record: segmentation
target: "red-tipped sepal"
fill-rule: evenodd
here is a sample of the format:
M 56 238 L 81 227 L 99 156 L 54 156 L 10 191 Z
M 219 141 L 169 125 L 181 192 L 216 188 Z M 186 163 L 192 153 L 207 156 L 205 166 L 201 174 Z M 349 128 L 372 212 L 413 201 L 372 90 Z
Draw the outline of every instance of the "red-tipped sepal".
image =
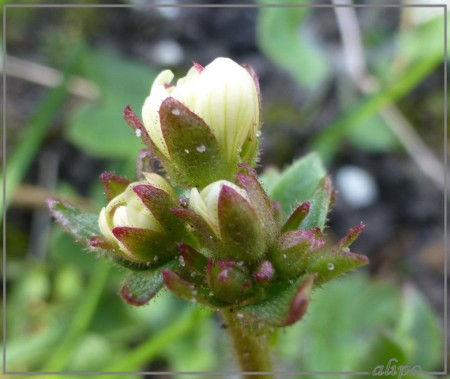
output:
M 157 151 L 149 136 L 147 131 L 142 123 L 139 118 L 131 108 L 128 104 L 124 109 L 123 114 L 124 118 L 128 125 L 135 131 L 136 135 L 140 137 L 145 144 L 154 151 Z
M 180 219 L 175 216 L 170 210 L 178 206 L 178 202 L 176 198 L 173 194 L 169 193 L 163 189 L 159 188 L 152 184 L 141 184 L 133 187 L 134 191 L 141 200 L 143 204 L 147 207 L 159 223 L 169 232 L 178 235 L 184 230 L 183 224 Z
M 302 318 L 306 311 L 309 300 L 310 293 L 314 283 L 314 275 L 305 275 L 291 283 L 287 282 L 281 282 L 272 286 L 268 291 L 268 295 L 267 300 L 254 304 L 245 306 L 240 308 L 239 312 L 257 322 L 266 324 L 272 326 L 286 326 L 291 325 Z
M 110 172 L 104 172 L 99 176 L 104 186 L 105 190 L 105 194 L 108 202 L 115 198 L 115 197 L 119 195 L 126 190 L 131 181 L 123 177 L 114 174 Z
M 310 202 L 304 202 L 296 208 L 285 223 L 281 231 L 284 232 L 292 231 L 298 229 L 301 224 L 310 212 Z
M 307 269 L 310 256 L 315 254 L 320 249 L 324 246 L 325 242 L 322 238 L 321 232 L 319 228 L 312 230 L 297 230 L 284 233 L 279 237 L 277 244 L 277 248 L 271 255 L 271 260 L 274 266 L 281 277 L 292 278 L 296 278 Z
M 144 262 L 153 267 L 159 266 L 173 257 L 176 252 L 176 246 L 169 236 L 157 232 L 150 229 L 126 227 L 117 227 L 112 230 L 114 235 L 124 246 L 129 259 L 140 263 Z

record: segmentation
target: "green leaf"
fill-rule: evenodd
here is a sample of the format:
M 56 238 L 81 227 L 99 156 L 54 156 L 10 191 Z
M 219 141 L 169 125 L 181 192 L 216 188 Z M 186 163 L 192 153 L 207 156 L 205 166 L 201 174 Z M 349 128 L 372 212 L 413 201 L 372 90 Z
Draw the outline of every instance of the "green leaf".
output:
M 318 154 L 311 153 L 296 161 L 281 174 L 277 181 L 272 187 L 270 194 L 272 199 L 279 201 L 284 212 L 285 217 L 291 213 L 300 203 L 310 199 L 314 191 L 326 174 L 325 169 Z
M 318 87 L 327 78 L 329 71 L 324 54 L 310 41 L 306 40 L 304 33 L 300 33 L 299 30 L 310 13 L 312 9 L 307 2 L 300 6 L 297 0 L 291 0 L 284 3 L 297 5 L 292 7 L 264 7 L 260 8 L 257 24 L 257 38 L 258 44 L 261 49 L 274 63 L 287 70 L 301 86 L 307 86 L 309 89 Z M 259 3 L 266 4 L 271 4 L 270 0 L 260 0 Z
M 356 371 L 366 371 L 369 367 L 374 375 L 381 372 L 386 373 L 390 369 L 386 370 L 388 364 L 391 360 L 390 366 L 397 366 L 406 364 L 406 355 L 401 343 L 392 332 L 385 330 L 378 330 L 370 345 L 371 345 L 365 356 L 357 366 L 355 367 Z M 386 375 L 392 377 L 394 375 Z
M 402 295 L 402 301 L 400 310 L 399 321 L 396 331 L 396 335 L 404 341 L 408 355 L 408 359 L 407 363 L 411 365 L 418 364 L 426 371 L 430 370 L 434 370 L 442 364 L 444 358 L 442 349 L 443 345 L 443 339 L 442 328 L 436 316 L 433 312 L 431 307 L 414 286 L 410 284 L 404 287 Z
M 75 208 L 66 202 L 58 199 L 50 199 L 47 201 L 50 212 L 59 224 L 79 242 L 83 243 L 85 246 L 89 246 L 89 242 L 92 237 L 101 235 L 98 224 L 98 214 L 87 213 Z
M 135 109 L 141 109 L 144 101 L 149 92 L 152 81 L 155 76 L 155 71 L 143 64 L 100 50 L 92 50 L 85 59 L 79 73 L 91 80 L 101 88 L 101 103 L 89 105 L 80 108 L 73 114 L 68 123 L 67 134 L 68 139 L 79 147 L 93 155 L 108 158 L 129 158 L 130 154 L 135 155 L 138 150 L 143 147 L 141 142 L 123 120 L 123 110 L 126 105 L 130 105 Z

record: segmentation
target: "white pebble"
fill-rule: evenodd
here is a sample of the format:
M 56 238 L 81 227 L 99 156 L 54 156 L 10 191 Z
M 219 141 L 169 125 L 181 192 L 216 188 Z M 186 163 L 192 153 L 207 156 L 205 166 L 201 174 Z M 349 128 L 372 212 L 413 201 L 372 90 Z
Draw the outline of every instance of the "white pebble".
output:
M 358 208 L 369 206 L 375 202 L 378 196 L 378 188 L 374 178 L 370 173 L 363 169 L 352 165 L 348 165 L 340 168 L 336 174 L 336 184 L 340 194 L 343 198 L 351 207 Z

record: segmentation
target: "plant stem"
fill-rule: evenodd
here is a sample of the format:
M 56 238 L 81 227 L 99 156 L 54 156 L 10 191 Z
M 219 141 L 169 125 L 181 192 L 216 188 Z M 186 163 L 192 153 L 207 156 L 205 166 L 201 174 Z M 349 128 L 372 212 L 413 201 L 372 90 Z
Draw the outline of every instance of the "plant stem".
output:
M 245 323 L 231 310 L 226 309 L 222 311 L 223 316 L 227 324 L 241 368 L 243 372 L 248 373 L 260 372 L 265 373 L 272 371 L 272 367 L 267 335 L 263 333 L 256 335 L 251 332 L 250 328 L 246 327 Z M 243 374 L 243 379 L 271 379 L 275 377 L 269 374 L 251 375 L 247 375 Z

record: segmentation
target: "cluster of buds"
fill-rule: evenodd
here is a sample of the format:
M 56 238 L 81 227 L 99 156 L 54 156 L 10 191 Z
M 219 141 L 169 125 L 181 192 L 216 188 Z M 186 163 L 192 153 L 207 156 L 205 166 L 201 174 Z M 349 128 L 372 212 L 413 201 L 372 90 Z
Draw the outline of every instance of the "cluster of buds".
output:
M 325 243 L 322 223 L 314 221 L 315 213 L 328 213 L 334 193 L 328 176 L 320 182 L 312 199 L 325 199 L 324 204 L 307 201 L 297 205 L 290 215 L 283 215 L 276 201 L 272 201 L 260 183 L 254 168 L 259 150 L 258 141 L 260 125 L 260 95 L 257 77 L 249 66 L 241 66 L 227 58 L 218 58 L 205 68 L 195 63 L 186 76 L 172 85 L 173 73 L 167 70 L 158 75 L 144 104 L 142 114 L 143 124 L 129 106 L 125 110 L 125 119 L 150 150 L 152 159 L 156 157 L 167 174 L 166 178 L 156 173 L 142 172 L 142 180 L 135 183 L 107 172 L 101 176 L 109 204 L 99 212 L 98 233 L 87 238 L 90 248 L 113 256 L 114 260 L 133 271 L 120 294 L 129 304 L 139 305 L 146 302 L 163 286 L 185 299 L 216 309 L 223 308 L 232 309 L 242 318 L 255 319 L 265 325 L 286 326 L 298 321 L 306 311 L 311 290 L 337 276 L 367 263 L 367 257 L 349 252 L 349 247 L 363 229 L 363 225 L 354 226 L 336 245 L 330 247 Z M 64 223 L 54 203 L 51 207 L 56 219 Z

